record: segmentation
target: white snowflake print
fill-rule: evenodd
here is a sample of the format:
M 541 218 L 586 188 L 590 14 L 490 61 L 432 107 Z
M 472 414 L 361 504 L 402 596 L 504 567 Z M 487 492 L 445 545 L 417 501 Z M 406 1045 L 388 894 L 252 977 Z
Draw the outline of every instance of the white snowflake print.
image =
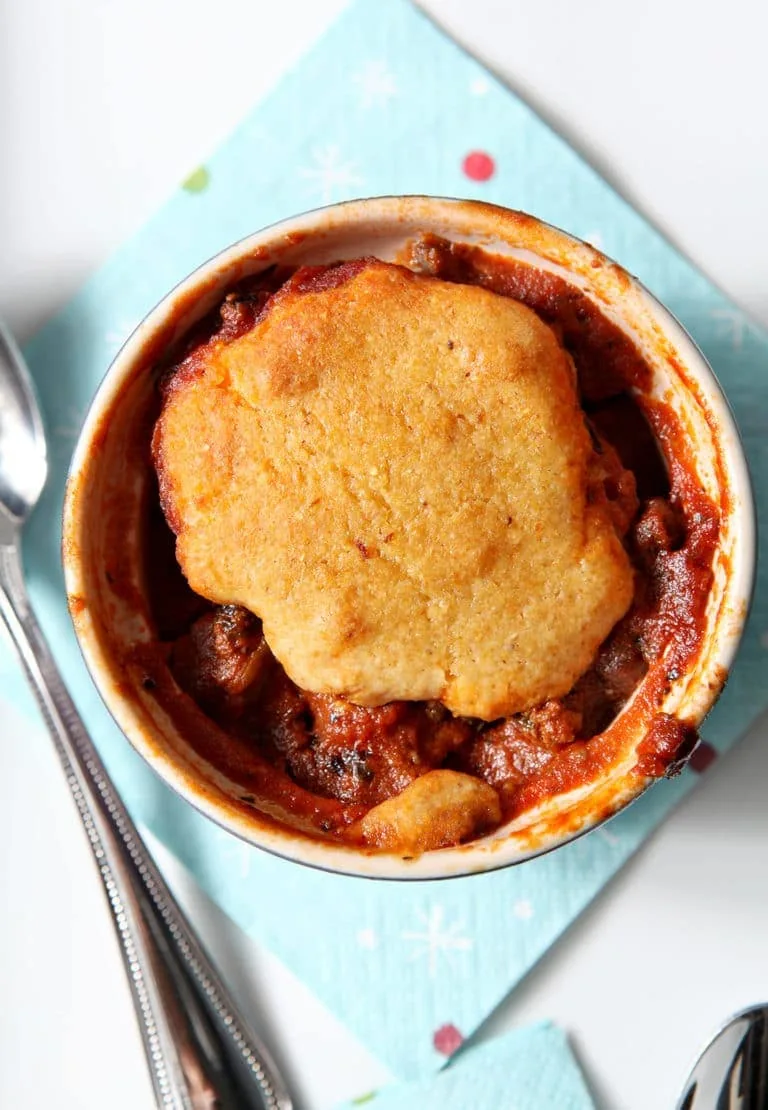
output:
M 396 97 L 398 92 L 396 79 L 384 60 L 377 59 L 368 61 L 352 77 L 353 84 L 357 87 L 360 108 L 364 110 L 379 107 L 385 107 L 392 98 Z
M 598 830 L 598 834 L 605 842 L 611 846 L 615 846 L 621 844 L 621 838 L 611 829 L 607 827 L 603 827 Z
M 712 309 L 711 314 L 713 319 L 719 323 L 718 335 L 730 337 L 733 350 L 740 350 L 743 346 L 746 337 L 755 330 L 753 326 L 739 309 L 735 308 Z
M 299 169 L 299 175 L 308 181 L 308 191 L 319 197 L 323 204 L 328 204 L 341 198 L 356 186 L 362 185 L 362 179 L 358 176 L 356 162 L 344 161 L 339 146 L 330 145 L 323 148 L 315 148 L 312 152 L 314 166 Z
M 470 81 L 469 90 L 471 95 L 477 97 L 481 97 L 486 95 L 490 89 L 490 84 L 487 78 L 483 76 L 479 76 Z
M 58 422 L 53 427 L 53 434 L 56 439 L 62 441 L 66 444 L 73 444 L 78 438 L 83 419 L 83 415 L 75 405 L 71 404 L 66 406 L 60 414 Z
M 107 330 L 104 336 L 104 340 L 109 350 L 110 354 L 116 354 L 136 328 L 139 322 L 138 320 L 125 318 L 120 320 L 111 328 Z
M 430 977 L 434 978 L 437 972 L 441 952 L 450 964 L 453 952 L 466 952 L 472 949 L 474 940 L 463 934 L 463 923 L 456 921 L 449 924 L 444 921 L 444 908 L 440 905 L 434 905 L 428 913 L 418 912 L 425 928 L 419 931 L 403 931 L 400 936 L 404 940 L 415 944 L 410 960 L 426 957 Z
M 357 941 L 359 946 L 365 949 L 372 950 L 376 948 L 378 944 L 378 936 L 373 928 L 367 927 L 359 930 L 357 934 Z
M 522 921 L 527 921 L 533 918 L 534 914 L 534 909 L 532 903 L 527 899 L 520 899 L 513 904 L 512 911 L 514 917 Z

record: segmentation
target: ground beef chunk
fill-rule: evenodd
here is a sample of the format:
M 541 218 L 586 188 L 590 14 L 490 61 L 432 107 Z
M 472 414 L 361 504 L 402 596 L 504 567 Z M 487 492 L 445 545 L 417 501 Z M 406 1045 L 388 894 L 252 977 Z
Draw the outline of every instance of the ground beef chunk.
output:
M 667 500 L 662 498 L 652 498 L 646 505 L 634 531 L 634 539 L 638 554 L 646 565 L 653 565 L 653 560 L 660 551 L 674 551 L 684 541 L 686 532 L 685 521 L 681 512 Z
M 578 738 L 588 738 L 602 731 L 623 707 L 647 672 L 649 664 L 658 658 L 669 640 L 668 612 L 675 603 L 674 552 L 686 537 L 686 525 L 682 513 L 666 499 L 653 498 L 645 504 L 628 537 L 628 542 L 635 564 L 646 572 L 636 575 L 634 601 L 629 613 L 618 623 L 601 648 L 593 665 L 564 700 L 565 705 L 581 716 Z
M 626 535 L 637 513 L 639 505 L 634 474 L 624 467 L 617 452 L 608 442 L 597 435 L 593 434 L 593 440 L 597 457 L 597 461 L 592 472 L 592 486 L 589 491 L 590 500 L 604 500 L 616 531 L 622 538 Z
M 601 651 L 594 668 L 601 681 L 605 697 L 611 708 L 611 715 L 615 714 L 626 702 L 647 671 L 647 663 L 643 656 L 632 620 L 628 621 L 615 630 Z
M 416 778 L 441 764 L 448 753 L 461 745 L 472 732 L 471 726 L 437 707 L 425 707 L 417 703 L 395 702 L 376 708 L 361 707 L 331 696 L 307 694 L 306 699 L 312 718 L 312 736 L 307 746 L 289 756 L 291 772 L 298 782 L 312 790 L 344 801 L 374 805 L 401 791 Z
M 577 732 L 578 739 L 585 739 L 596 735 L 609 725 L 616 711 L 607 696 L 604 682 L 595 667 L 586 672 L 563 700 L 563 706 L 574 713 L 580 723 Z
M 557 700 L 552 700 L 523 714 L 516 715 L 478 734 L 461 748 L 456 761 L 459 768 L 479 777 L 499 790 L 502 801 L 522 783 L 533 776 L 550 761 L 559 748 L 575 740 L 581 725 L 580 715 Z
M 253 327 L 261 313 L 268 298 L 268 294 L 261 293 L 247 298 L 240 297 L 235 294 L 230 294 L 222 304 L 220 309 L 221 323 L 220 338 L 226 341 L 230 341 L 244 334 Z
M 227 710 L 226 717 L 237 716 L 237 710 L 247 692 L 253 696 L 260 686 L 272 657 L 262 633 L 260 621 L 244 608 L 228 604 L 205 614 L 192 624 L 188 634 L 178 639 L 171 649 L 170 666 L 179 685 L 210 712 Z

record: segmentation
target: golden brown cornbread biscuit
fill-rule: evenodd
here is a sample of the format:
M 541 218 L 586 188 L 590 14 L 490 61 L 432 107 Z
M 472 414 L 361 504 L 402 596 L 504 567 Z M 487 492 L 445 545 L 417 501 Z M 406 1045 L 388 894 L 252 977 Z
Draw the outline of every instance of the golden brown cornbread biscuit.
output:
M 630 604 L 633 585 L 631 565 L 610 521 L 601 487 L 592 474 L 596 459 L 576 393 L 572 364 L 549 328 L 527 306 L 480 288 L 444 282 L 373 260 L 319 277 L 300 270 L 274 298 L 265 315 L 249 332 L 230 342 L 215 339 L 183 365 L 167 393 L 153 443 L 164 508 L 177 537 L 177 558 L 194 591 L 218 603 L 240 603 L 262 618 L 267 642 L 291 678 L 304 689 L 341 695 L 366 706 L 398 699 L 439 699 L 456 714 L 493 720 L 566 693 L 591 662 L 599 645 Z
M 417 778 L 400 793 L 375 806 L 362 818 L 361 827 L 366 843 L 382 849 L 416 854 L 460 843 L 498 825 L 502 817 L 499 796 L 491 786 L 472 776 L 451 770 L 432 770 Z

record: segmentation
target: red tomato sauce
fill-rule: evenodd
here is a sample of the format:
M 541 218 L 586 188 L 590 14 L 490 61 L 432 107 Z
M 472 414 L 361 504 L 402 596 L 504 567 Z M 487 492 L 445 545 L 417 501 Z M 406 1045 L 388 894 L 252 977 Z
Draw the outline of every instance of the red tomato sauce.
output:
M 296 688 L 270 652 L 256 617 L 234 606 L 216 607 L 191 592 L 175 560 L 173 538 L 155 497 L 148 498 L 145 580 L 158 643 L 136 650 L 146 686 L 169 710 L 191 746 L 242 789 L 241 800 L 288 810 L 303 829 L 357 841 L 359 820 L 371 807 L 400 792 L 424 772 L 443 766 L 479 777 L 498 790 L 505 820 L 557 793 L 594 780 L 615 759 L 623 741 L 618 715 L 643 679 L 648 678 L 628 714 L 646 714 L 650 725 L 638 751 L 637 775 L 673 774 L 696 745 L 695 730 L 657 711 L 667 689 L 695 656 L 700 646 L 719 525 L 718 510 L 698 486 L 684 434 L 671 408 L 643 396 L 652 372 L 636 347 L 586 296 L 562 278 L 519 261 L 492 256 L 476 248 L 425 237 L 411 247 L 407 263 L 411 269 L 450 281 L 480 285 L 527 304 L 556 330 L 575 363 L 582 405 L 598 451 L 605 455 L 605 491 L 636 573 L 635 597 L 628 613 L 613 629 L 590 668 L 567 695 L 497 723 L 455 718 L 439 703 L 397 702 L 371 709 Z M 305 267 L 294 275 L 273 269 L 239 284 L 198 328 L 163 381 L 162 390 L 198 370 L 204 345 L 244 335 L 262 316 L 287 279 L 294 289 L 323 289 L 346 281 L 366 260 L 355 260 L 334 267 Z M 633 472 L 637 494 L 621 485 L 625 468 Z

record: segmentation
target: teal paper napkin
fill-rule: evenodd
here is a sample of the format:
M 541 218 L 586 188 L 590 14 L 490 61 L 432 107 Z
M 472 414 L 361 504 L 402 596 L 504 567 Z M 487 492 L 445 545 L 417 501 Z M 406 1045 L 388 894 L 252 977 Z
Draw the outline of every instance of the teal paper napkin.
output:
M 594 1110 L 594 1105 L 563 1032 L 553 1025 L 543 1024 L 510 1033 L 462 1053 L 435 1077 L 407 1084 L 396 1085 L 366 1094 L 340 1106 L 336 1110 L 355 1110 L 362 1106 L 375 1110 Z
M 723 382 L 740 422 L 756 483 L 762 521 L 768 507 L 768 413 L 765 397 L 768 340 L 527 107 L 405 0 L 357 0 L 306 57 L 140 233 L 119 251 L 26 347 L 52 438 L 52 479 L 27 537 L 26 556 L 33 598 L 67 681 L 131 810 L 184 862 L 205 889 L 246 932 L 272 949 L 399 1075 L 410 1078 L 437 1069 L 528 971 L 695 782 L 694 771 L 658 785 L 610 825 L 548 856 L 505 872 L 442 883 L 382 884 L 312 872 L 249 848 L 198 815 L 159 782 L 117 732 L 84 671 L 66 613 L 59 562 L 59 519 L 66 466 L 85 409 L 119 344 L 154 303 L 186 273 L 225 245 L 268 223 L 313 206 L 358 195 L 424 193 L 477 197 L 524 209 L 592 241 L 641 277 L 695 335 Z M 708 722 L 706 757 L 731 745 L 768 702 L 765 684 L 768 583 L 762 562 L 752 620 L 730 686 Z M 8 654 L 0 659 L 2 695 L 34 710 Z

